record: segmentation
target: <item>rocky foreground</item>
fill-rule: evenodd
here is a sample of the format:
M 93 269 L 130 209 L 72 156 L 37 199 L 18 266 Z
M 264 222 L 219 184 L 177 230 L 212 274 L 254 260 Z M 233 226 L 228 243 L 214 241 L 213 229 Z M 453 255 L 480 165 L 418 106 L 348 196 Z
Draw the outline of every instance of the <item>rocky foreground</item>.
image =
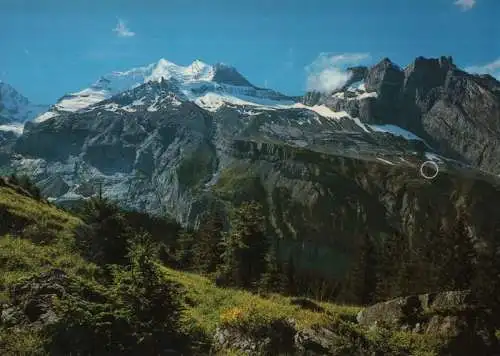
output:
M 242 352 L 248 355 L 382 355 L 388 354 L 413 355 L 410 350 L 411 344 L 422 343 L 421 348 L 431 350 L 436 355 L 495 355 L 498 350 L 498 342 L 490 321 L 491 315 L 477 306 L 470 291 L 451 291 L 441 293 L 418 295 L 398 298 L 362 309 L 356 317 L 331 313 L 319 304 L 307 299 L 295 298 L 290 301 L 301 309 L 329 315 L 329 322 L 323 325 L 313 325 L 305 328 L 292 316 L 286 318 L 254 320 L 253 324 L 244 322 L 244 314 L 224 318 L 213 334 L 213 349 L 224 355 L 229 350 Z M 54 300 L 66 297 L 72 293 L 71 286 L 73 282 L 70 276 L 62 270 L 53 269 L 10 286 L 10 302 L 3 301 L 0 305 L 0 327 L 37 330 L 42 331 L 59 322 Z M 169 355 L 182 355 L 174 351 L 176 345 L 172 345 Z M 399 350 L 394 343 L 394 338 L 400 338 Z

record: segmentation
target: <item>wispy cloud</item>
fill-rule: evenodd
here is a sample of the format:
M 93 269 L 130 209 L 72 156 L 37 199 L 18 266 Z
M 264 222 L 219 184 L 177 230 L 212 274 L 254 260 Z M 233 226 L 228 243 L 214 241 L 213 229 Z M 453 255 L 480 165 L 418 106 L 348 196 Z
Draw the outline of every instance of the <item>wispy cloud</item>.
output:
M 489 74 L 495 77 L 500 80 L 500 57 L 495 60 L 489 63 L 488 63 L 481 65 L 469 66 L 464 69 L 468 72 L 479 74 Z
M 476 4 L 476 0 L 456 0 L 454 3 L 454 4 L 462 9 L 462 11 L 467 11 L 473 8 Z
M 349 79 L 351 75 L 347 70 L 347 67 L 358 64 L 371 58 L 368 53 L 347 53 L 341 54 L 321 53 L 312 63 L 305 67 L 307 74 L 307 90 L 311 91 L 330 92 L 343 86 Z
M 264 88 L 266 88 L 267 90 L 268 86 L 268 81 L 266 78 L 264 81 Z
M 294 66 L 294 49 L 291 47 L 290 47 L 287 52 L 287 58 L 284 64 L 285 68 L 288 69 L 288 70 L 293 68 Z
M 118 19 L 118 22 L 116 26 L 112 31 L 116 33 L 118 37 L 131 37 L 135 36 L 136 33 L 130 30 L 127 26 L 125 21 L 121 19 Z
M 30 51 L 29 50 L 25 48 L 24 50 L 23 50 L 26 55 L 29 56 L 30 55 Z

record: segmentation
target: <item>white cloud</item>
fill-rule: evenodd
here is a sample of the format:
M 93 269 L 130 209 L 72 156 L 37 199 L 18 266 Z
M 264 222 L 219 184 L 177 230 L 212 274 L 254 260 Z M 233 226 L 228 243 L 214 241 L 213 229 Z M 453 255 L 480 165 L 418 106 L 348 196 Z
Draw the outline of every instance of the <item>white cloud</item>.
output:
M 464 69 L 468 72 L 480 74 L 489 74 L 493 76 L 494 76 L 500 80 L 500 57 L 495 60 L 489 63 L 483 64 L 484 65 L 469 66 Z
M 126 25 L 125 21 L 119 18 L 116 27 L 111 31 L 116 32 L 117 36 L 122 37 L 131 37 L 135 36 L 135 32 L 132 32 Z
M 454 4 L 462 9 L 462 11 L 467 11 L 473 8 L 476 4 L 476 0 L 456 0 L 454 3 Z
M 309 91 L 330 92 L 343 86 L 349 79 L 351 75 L 346 69 L 349 66 L 355 65 L 370 58 L 370 55 L 366 53 L 347 53 L 334 55 L 330 53 L 321 53 L 311 64 L 305 67 L 307 74 L 307 90 Z

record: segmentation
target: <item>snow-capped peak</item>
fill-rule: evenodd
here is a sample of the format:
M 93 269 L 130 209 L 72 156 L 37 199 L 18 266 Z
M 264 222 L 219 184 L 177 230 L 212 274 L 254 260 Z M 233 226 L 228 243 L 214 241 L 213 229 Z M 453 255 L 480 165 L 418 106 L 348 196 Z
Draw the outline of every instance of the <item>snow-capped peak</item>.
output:
M 43 105 L 37 105 L 32 103 L 25 97 L 18 92 L 18 91 L 8 84 L 0 81 L 0 123 L 19 122 L 24 122 L 32 119 L 43 111 L 47 110 L 47 106 Z
M 136 87 L 142 84 L 150 81 L 173 80 L 186 84 L 190 84 L 198 82 L 211 82 L 215 81 L 222 82 L 226 79 L 233 85 L 252 85 L 241 76 L 234 68 L 223 65 L 210 65 L 205 63 L 200 60 L 196 60 L 187 66 L 180 66 L 163 58 L 155 63 L 142 67 L 135 68 L 125 71 L 115 71 L 103 76 L 88 88 L 82 90 L 78 92 L 66 95 L 59 100 L 51 109 L 50 111 L 41 115 L 34 120 L 40 122 L 52 117 L 56 116 L 61 112 L 74 112 L 86 108 L 99 102 L 107 99 L 119 93 Z M 227 75 L 228 69 L 231 71 L 231 75 Z
M 127 71 L 116 71 L 103 76 L 88 88 L 72 94 L 65 95 L 47 112 L 36 118 L 34 122 L 41 122 L 58 115 L 62 112 L 75 112 L 89 107 L 120 93 L 148 82 L 159 82 L 166 80 L 177 82 L 187 97 L 192 98 L 191 93 L 197 91 L 215 90 L 219 92 L 225 92 L 229 91 L 233 93 L 243 91 L 246 95 L 264 97 L 280 97 L 284 95 L 268 90 L 262 89 L 258 90 L 232 66 L 220 63 L 209 65 L 200 60 L 196 60 L 186 66 L 181 66 L 162 58 L 155 63 L 142 67 L 134 68 Z
M 209 65 L 199 60 L 196 60 L 188 66 L 180 66 L 161 58 L 153 68 L 150 75 L 145 78 L 145 81 L 160 81 L 162 78 L 166 80 L 172 79 L 172 78 L 181 82 L 204 81 L 212 81 L 214 76 L 215 69 L 214 66 Z

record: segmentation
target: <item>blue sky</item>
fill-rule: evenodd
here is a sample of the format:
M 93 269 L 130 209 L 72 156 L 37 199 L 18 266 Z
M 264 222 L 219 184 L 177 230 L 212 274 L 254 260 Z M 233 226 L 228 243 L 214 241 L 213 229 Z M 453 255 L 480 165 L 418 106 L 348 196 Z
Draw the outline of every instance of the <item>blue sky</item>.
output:
M 300 94 L 306 89 L 308 70 L 321 59 L 325 65 L 350 64 L 373 64 L 386 56 L 404 67 L 417 56 L 432 57 L 451 54 L 459 66 L 500 75 L 500 0 L 260 0 L 140 0 L 0 0 L 0 79 L 12 85 L 35 103 L 53 103 L 64 94 L 89 86 L 103 74 L 116 70 L 123 70 L 151 63 L 163 58 L 178 64 L 187 65 L 197 58 L 209 63 L 222 62 L 233 65 L 255 85 L 268 86 L 288 94 Z

